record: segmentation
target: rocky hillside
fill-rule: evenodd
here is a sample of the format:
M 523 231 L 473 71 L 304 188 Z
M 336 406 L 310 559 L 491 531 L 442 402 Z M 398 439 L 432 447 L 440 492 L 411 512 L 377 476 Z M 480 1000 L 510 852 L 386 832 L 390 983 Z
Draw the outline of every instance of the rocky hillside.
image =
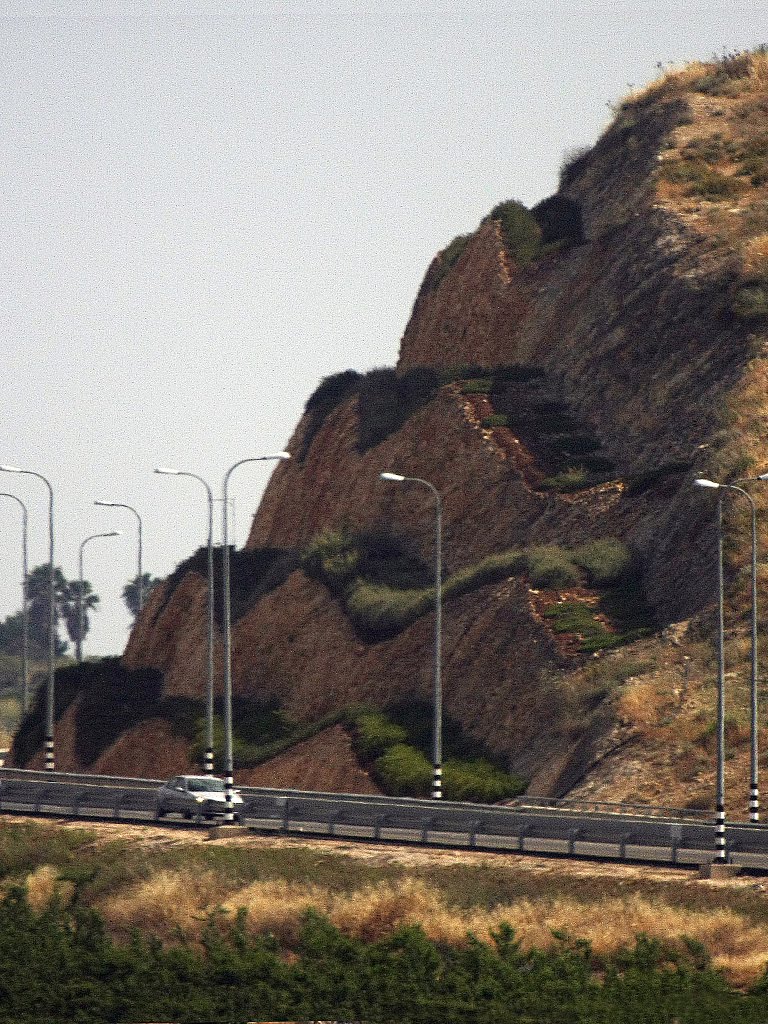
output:
M 768 466 L 768 58 L 760 52 L 669 73 L 643 92 L 625 100 L 599 144 L 565 163 L 559 192 L 529 211 L 511 200 L 496 207 L 472 235 L 453 240 L 426 271 L 393 371 L 345 372 L 321 382 L 290 442 L 291 461 L 276 468 L 243 552 L 235 556 L 234 683 L 244 721 L 261 707 L 260 725 L 244 727 L 241 777 L 268 780 L 271 762 L 284 784 L 330 786 L 330 777 L 308 767 L 343 757 L 343 788 L 371 788 L 383 778 L 371 756 L 359 766 L 360 735 L 344 710 L 363 703 L 391 712 L 393 728 L 430 701 L 433 619 L 429 587 L 435 505 L 426 488 L 381 482 L 382 470 L 430 480 L 443 497 L 446 589 L 444 624 L 445 712 L 457 746 L 524 776 L 532 792 L 563 794 L 576 786 L 606 798 L 688 803 L 711 800 L 711 614 L 715 540 L 712 496 L 691 486 L 696 475 L 722 480 L 754 475 Z M 86 758 L 77 738 L 83 696 L 74 685 L 60 727 L 69 756 L 82 765 L 118 770 L 141 744 L 146 729 L 165 730 L 170 740 L 141 755 L 158 775 L 187 766 L 195 729 L 177 722 L 202 702 L 205 676 L 205 579 L 197 557 L 156 590 L 130 638 L 121 671 L 157 671 L 156 691 L 144 714 Z M 746 792 L 744 734 L 745 519 L 736 505 L 727 515 L 733 708 L 729 721 L 734 785 Z M 278 764 L 253 753 L 267 736 L 286 736 Z M 24 745 L 16 759 L 33 756 L 29 728 Z M 277 732 L 263 725 L 269 714 L 280 719 Z

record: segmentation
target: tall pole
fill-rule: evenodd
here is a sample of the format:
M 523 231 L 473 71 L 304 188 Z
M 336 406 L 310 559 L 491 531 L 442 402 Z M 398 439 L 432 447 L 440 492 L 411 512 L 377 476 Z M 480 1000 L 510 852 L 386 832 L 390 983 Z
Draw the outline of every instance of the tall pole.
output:
M 46 477 L 37 472 L 6 465 L 0 465 L 0 472 L 8 472 L 33 476 L 43 481 L 48 490 L 49 498 L 49 584 L 48 675 L 46 695 L 45 734 L 44 740 L 45 750 L 45 771 L 55 771 L 54 731 L 55 711 L 54 705 L 55 695 L 55 590 L 54 567 L 54 503 L 52 486 Z
M 7 497 L 17 502 L 22 510 L 22 646 L 21 664 L 22 673 L 22 709 L 25 716 L 29 708 L 29 644 L 28 629 L 29 625 L 28 598 L 28 511 L 24 502 L 15 495 L 7 492 L 0 492 L 0 497 Z
M 159 467 L 154 471 L 159 474 L 191 477 L 201 483 L 206 491 L 208 507 L 207 558 L 207 678 L 206 701 L 206 747 L 204 755 L 204 773 L 213 775 L 214 767 L 214 582 L 213 559 L 213 496 L 211 488 L 205 480 L 195 473 Z
M 758 746 L 758 659 L 757 636 L 757 520 L 755 504 L 750 494 L 737 484 L 760 480 L 768 480 L 768 473 L 759 477 L 742 479 L 730 484 L 723 484 L 704 479 L 696 479 L 695 486 L 718 489 L 718 516 L 720 576 L 723 577 L 722 556 L 722 491 L 732 491 L 742 495 L 750 503 L 751 519 L 751 662 L 750 685 L 750 776 L 749 807 L 750 821 L 759 822 Z M 721 657 L 725 658 L 722 649 Z M 720 588 L 723 584 L 721 579 Z
M 429 482 L 421 478 L 407 477 L 392 473 L 380 473 L 381 479 L 394 482 L 408 482 L 420 484 L 427 487 L 432 493 L 435 501 L 434 578 L 435 602 L 434 607 L 435 621 L 433 667 L 433 772 L 432 799 L 442 799 L 442 702 L 442 679 L 441 660 L 442 626 L 442 502 L 439 491 Z
M 724 583 L 722 514 L 723 510 L 722 491 L 719 490 L 717 507 L 718 559 L 718 680 L 716 742 L 716 806 L 715 859 L 720 862 L 726 862 L 725 808 L 724 761 L 724 740 L 725 683 L 724 660 Z
M 768 472 L 752 478 L 744 478 L 734 481 L 729 487 L 743 494 L 750 501 L 751 513 L 751 533 L 752 537 L 751 566 L 752 610 L 751 623 L 751 751 L 750 760 L 750 819 L 755 822 L 759 821 L 758 758 L 758 672 L 757 625 L 757 516 L 755 502 L 747 491 L 737 485 L 747 483 L 768 481 Z
M 135 516 L 137 520 L 138 532 L 138 555 L 137 578 L 138 602 L 138 611 L 141 612 L 144 602 L 142 554 L 142 519 L 138 511 L 133 507 L 124 503 L 96 500 L 94 504 L 100 506 L 124 508 L 130 510 Z
M 84 585 L 83 554 L 85 545 L 95 539 L 103 537 L 110 537 L 122 535 L 120 531 L 108 531 L 110 532 L 99 533 L 88 536 L 81 543 L 79 549 L 79 584 L 77 597 L 78 619 L 78 629 L 75 643 L 76 651 L 76 660 L 78 664 L 82 664 L 83 657 L 82 656 L 84 632 L 84 606 L 83 595 Z
M 225 750 L 224 756 L 225 792 L 225 822 L 232 823 L 234 819 L 233 791 L 234 786 L 233 747 L 231 621 L 230 573 L 230 558 L 228 534 L 228 489 L 229 479 L 233 471 L 244 463 L 275 460 L 286 460 L 291 457 L 287 451 L 264 456 L 244 458 L 232 465 L 225 474 L 223 481 L 222 528 L 223 546 L 222 558 L 224 638 L 224 728 Z

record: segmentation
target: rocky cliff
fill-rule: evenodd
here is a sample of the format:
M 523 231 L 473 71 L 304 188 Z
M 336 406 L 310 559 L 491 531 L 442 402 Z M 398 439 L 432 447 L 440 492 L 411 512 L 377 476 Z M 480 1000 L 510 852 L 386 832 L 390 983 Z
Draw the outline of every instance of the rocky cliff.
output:
M 565 164 L 559 195 L 529 212 L 513 203 L 501 204 L 470 237 L 457 240 L 434 259 L 418 294 L 393 375 L 340 374 L 313 398 L 289 445 L 293 460 L 276 468 L 254 520 L 246 551 L 280 553 L 282 572 L 249 588 L 247 564 L 234 634 L 234 686 L 240 699 L 281 708 L 293 721 L 312 722 L 357 702 L 387 706 L 430 697 L 433 618 L 427 609 L 378 634 L 354 616 L 360 594 L 308 569 L 307 552 L 325 530 L 358 537 L 387 532 L 402 539 L 413 562 L 430 565 L 434 518 L 433 497 L 422 487 L 383 483 L 378 474 L 387 470 L 430 481 L 442 495 L 445 572 L 449 578 L 504 552 L 577 552 L 582 576 L 535 571 L 533 554 L 522 571 L 479 575 L 477 585 L 456 584 L 444 606 L 445 713 L 467 736 L 530 780 L 531 791 L 564 794 L 578 783 L 605 796 L 662 799 L 680 781 L 672 766 L 654 790 L 643 773 L 657 758 L 636 751 L 673 745 L 679 758 L 699 765 L 682 789 L 703 791 L 708 783 L 707 729 L 711 700 L 706 618 L 713 591 L 713 504 L 693 483 L 694 476 L 745 477 L 768 468 L 765 442 L 768 431 L 768 72 L 764 53 L 675 71 L 624 103 L 598 145 Z M 205 676 L 205 580 L 194 568 L 155 591 L 129 641 L 123 666 L 161 671 L 164 699 L 201 699 Z M 558 611 L 592 608 L 596 625 L 614 636 L 624 629 L 582 552 L 609 538 L 631 554 L 632 606 L 642 607 L 646 629 L 627 631 L 625 647 L 584 643 L 583 617 L 569 625 Z M 743 518 L 736 512 L 727 520 L 734 651 L 744 660 L 738 636 L 745 605 Z M 369 785 L 350 768 L 348 787 Z M 322 740 L 314 740 L 314 758 L 323 760 Z M 620 779 L 630 749 L 634 767 Z

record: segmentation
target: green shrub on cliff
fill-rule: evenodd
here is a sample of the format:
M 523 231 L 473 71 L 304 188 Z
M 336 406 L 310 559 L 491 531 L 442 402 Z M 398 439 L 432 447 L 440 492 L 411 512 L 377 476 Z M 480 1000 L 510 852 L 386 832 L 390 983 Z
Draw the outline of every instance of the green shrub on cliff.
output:
M 558 588 L 575 585 L 580 582 L 580 573 L 575 563 L 564 549 L 556 545 L 547 545 L 530 549 L 527 553 L 527 562 L 528 572 L 532 583 L 537 587 L 554 587 Z
M 499 221 L 505 247 L 509 255 L 521 266 L 525 266 L 542 254 L 542 231 L 535 217 L 524 205 L 514 199 L 499 204 L 490 212 L 490 219 Z
M 746 320 L 764 318 L 768 317 L 768 281 L 763 282 L 753 282 L 738 289 L 732 303 L 733 312 L 739 317 Z
M 575 563 L 585 569 L 591 582 L 601 585 L 613 583 L 625 577 L 630 571 L 633 561 L 631 551 L 624 543 L 615 538 L 604 538 L 586 543 L 573 550 L 572 556 Z

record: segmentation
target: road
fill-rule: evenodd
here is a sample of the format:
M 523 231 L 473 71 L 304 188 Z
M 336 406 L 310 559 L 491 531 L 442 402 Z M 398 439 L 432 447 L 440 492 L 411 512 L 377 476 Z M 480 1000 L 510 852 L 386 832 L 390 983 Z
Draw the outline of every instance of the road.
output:
M 448 847 L 583 856 L 673 864 L 697 865 L 712 859 L 714 852 L 714 827 L 710 822 L 651 814 L 577 810 L 560 806 L 494 806 L 375 796 L 315 793 L 242 787 L 244 824 L 253 829 L 293 834 L 437 845 Z M 160 780 L 126 779 L 0 769 L 0 811 L 142 822 L 155 821 L 155 792 Z M 727 824 L 728 858 L 742 866 L 768 870 L 768 825 L 740 822 Z M 179 815 L 169 815 L 162 820 L 172 824 L 191 824 Z M 211 822 L 192 821 L 193 826 Z

